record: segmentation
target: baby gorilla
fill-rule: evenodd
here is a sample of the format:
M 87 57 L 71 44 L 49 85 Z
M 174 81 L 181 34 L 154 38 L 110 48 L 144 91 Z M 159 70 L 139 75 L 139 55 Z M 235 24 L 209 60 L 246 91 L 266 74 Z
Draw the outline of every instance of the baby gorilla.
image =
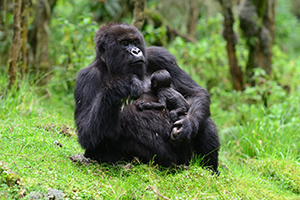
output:
M 169 110 L 169 114 L 172 121 L 172 122 L 176 122 L 179 118 L 181 115 L 185 115 L 189 109 L 189 105 L 185 98 L 178 92 L 174 89 L 171 86 L 171 76 L 167 70 L 159 70 L 154 72 L 151 76 L 151 88 L 157 96 L 158 98 L 159 103 L 157 102 L 143 102 L 138 104 L 138 109 L 142 110 L 147 109 L 158 109 L 166 108 Z

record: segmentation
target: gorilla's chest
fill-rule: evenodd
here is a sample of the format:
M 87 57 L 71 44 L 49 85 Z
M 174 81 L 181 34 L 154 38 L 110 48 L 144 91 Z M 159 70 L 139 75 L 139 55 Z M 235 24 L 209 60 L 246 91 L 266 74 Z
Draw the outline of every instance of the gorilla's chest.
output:
M 150 76 L 145 76 L 143 82 L 143 89 L 144 93 L 148 93 L 151 92 L 151 83 Z

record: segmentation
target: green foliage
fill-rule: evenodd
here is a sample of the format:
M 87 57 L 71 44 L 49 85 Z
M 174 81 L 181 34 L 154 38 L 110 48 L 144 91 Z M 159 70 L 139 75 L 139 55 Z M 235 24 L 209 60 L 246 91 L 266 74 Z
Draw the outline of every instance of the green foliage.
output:
M 2 53 L 4 52 L 2 51 L 7 49 L 7 45 L 8 47 L 12 41 L 12 37 L 9 36 L 12 36 L 13 30 L 9 29 L 8 30 L 8 26 L 11 26 L 13 23 L 13 14 L 11 13 L 6 13 L 6 16 L 4 16 L 2 9 L 1 12 L 1 17 L 6 18 L 5 21 L 5 23 L 3 29 L 0 30 L 0 41 L 2 42 L 0 48 L 0 53 Z M 7 39 L 9 40 L 4 40 Z M 8 32 L 5 32 L 6 31 Z M 10 35 L 7 35 L 8 34 Z
M 160 44 L 160 46 L 167 46 L 167 38 L 166 36 L 167 28 L 162 26 L 162 27 L 155 28 L 151 25 L 146 25 L 142 33 L 143 33 L 145 40 L 148 46 L 158 44 Z
M 79 22 L 75 24 L 71 23 L 67 20 L 62 18 L 54 18 L 51 25 L 57 28 L 53 29 L 53 33 L 51 36 L 50 53 L 53 61 L 55 61 L 54 66 L 55 76 L 51 83 L 50 82 L 50 87 L 54 87 L 53 89 L 58 92 L 62 91 L 65 92 L 72 92 L 75 85 L 76 75 L 78 70 L 88 65 L 93 61 L 94 57 L 94 44 L 93 39 L 98 26 L 90 17 L 82 17 Z
M 198 40 L 204 39 L 205 38 L 209 40 L 212 35 L 220 35 L 221 31 L 222 31 L 223 17 L 221 13 L 219 13 L 212 17 L 208 17 L 202 16 L 204 17 L 199 18 L 197 27 L 196 32 L 196 36 Z
M 117 0 L 113 0 L 109 1 L 108 0 L 105 4 L 104 2 L 104 7 L 105 9 L 111 17 L 115 16 L 117 13 L 121 8 L 121 6 Z
M 210 90 L 212 88 L 218 85 L 218 83 L 225 83 L 222 87 L 226 87 L 226 83 L 229 83 L 229 76 L 228 72 L 226 55 L 225 48 L 225 43 L 223 39 L 217 34 L 212 34 L 209 39 L 203 39 L 194 44 L 185 42 L 180 38 L 178 36 L 169 48 L 170 52 L 176 56 L 179 65 L 197 82 L 204 87 Z
M 276 19 L 276 25 L 275 42 L 281 46 L 284 50 L 285 52 L 289 52 L 287 53 L 293 55 L 298 55 L 300 50 L 300 40 L 299 36 L 300 34 L 300 30 L 299 19 L 297 19 L 295 15 L 292 14 L 291 9 L 291 1 L 289 0 L 288 1 L 284 0 L 278 0 L 277 12 Z

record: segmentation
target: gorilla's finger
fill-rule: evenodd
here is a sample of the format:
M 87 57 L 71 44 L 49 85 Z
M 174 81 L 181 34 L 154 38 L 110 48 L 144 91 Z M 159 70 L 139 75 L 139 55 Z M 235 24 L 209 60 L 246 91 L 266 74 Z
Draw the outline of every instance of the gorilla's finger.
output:
M 179 127 L 183 126 L 184 120 L 185 119 L 181 119 L 179 120 L 174 123 L 174 127 Z
M 182 127 L 178 129 L 179 128 L 175 127 L 172 129 L 171 135 L 175 138 L 178 136 L 183 129 Z

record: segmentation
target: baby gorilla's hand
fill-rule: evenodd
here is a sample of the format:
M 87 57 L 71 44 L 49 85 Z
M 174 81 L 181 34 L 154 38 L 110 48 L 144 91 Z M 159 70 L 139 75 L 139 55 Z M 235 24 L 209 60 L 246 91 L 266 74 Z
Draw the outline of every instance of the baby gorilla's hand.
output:
M 139 100 L 136 104 L 137 109 L 141 111 L 144 110 L 148 110 L 152 109 L 157 110 L 161 110 L 165 109 L 165 106 L 163 104 L 156 102 L 140 101 Z
M 178 115 L 175 110 L 171 110 L 173 111 L 170 111 L 169 116 L 170 114 L 170 118 L 172 122 L 176 122 L 179 118 Z
M 148 102 L 142 101 L 138 101 L 136 104 L 137 109 L 141 111 L 145 110 L 148 106 L 149 108 L 150 103 Z

